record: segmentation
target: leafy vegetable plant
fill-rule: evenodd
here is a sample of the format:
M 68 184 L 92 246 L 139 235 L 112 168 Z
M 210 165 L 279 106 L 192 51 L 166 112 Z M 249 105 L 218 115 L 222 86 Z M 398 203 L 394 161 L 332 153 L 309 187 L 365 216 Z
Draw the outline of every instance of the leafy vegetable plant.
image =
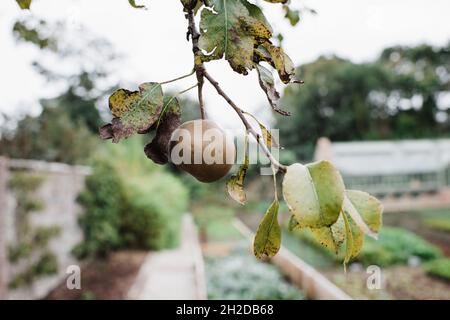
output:
M 282 186 L 284 198 L 292 214 L 291 228 L 310 228 L 321 244 L 337 252 L 342 245 L 346 244 L 345 263 L 357 256 L 363 246 L 364 234 L 376 237 L 381 225 L 382 208 L 379 201 L 365 192 L 346 190 L 342 177 L 332 163 L 323 161 L 305 165 L 298 163 L 288 166 L 281 164 L 270 151 L 277 145 L 269 131 L 259 120 L 245 112 L 230 98 L 206 68 L 207 62 L 224 58 L 235 72 L 246 75 L 256 69 L 260 85 L 273 111 L 285 116 L 291 115 L 279 107 L 280 95 L 275 86 L 275 73 L 283 84 L 303 83 L 295 77 L 295 65 L 281 47 L 274 44 L 273 39 L 280 36 L 275 34 L 261 7 L 246 0 L 181 0 L 187 23 L 187 37 L 192 44 L 194 66 L 191 73 L 170 81 L 142 83 L 135 92 L 120 88 L 110 96 L 109 104 L 114 119 L 99 130 L 102 139 L 111 139 L 115 144 L 135 134 L 146 134 L 155 130 L 155 137 L 145 148 L 146 156 L 158 164 L 167 164 L 171 159 L 169 153 L 175 148 L 170 139 L 181 125 L 181 107 L 176 97 L 191 89 L 197 88 L 201 119 L 197 122 L 205 124 L 203 89 L 204 83 L 209 83 L 237 114 L 246 129 L 246 150 L 243 163 L 227 183 L 227 190 L 231 197 L 241 204 L 246 204 L 244 185 L 249 163 L 249 138 L 253 138 L 270 161 L 273 171 L 275 194 L 274 200 L 264 216 L 254 239 L 254 254 L 259 258 L 266 256 L 272 257 L 280 250 L 281 234 L 278 218 L 279 201 L 277 189 L 276 175 L 279 171 L 285 174 Z M 203 157 L 198 163 L 178 166 L 201 181 L 213 182 L 228 172 L 229 168 L 220 163 L 208 163 Z M 165 95 L 163 85 L 195 75 L 197 84 L 173 96 Z M 281 5 L 286 18 L 294 25 L 299 21 L 299 13 L 289 7 L 288 0 L 263 0 L 274 5 Z M 205 139 L 194 134 L 192 146 L 200 144 L 202 152 L 205 147 Z M 252 127 L 246 116 L 251 116 L 258 122 L 262 135 Z M 31 1 L 17 1 L 21 8 L 29 8 Z M 217 168 L 220 172 L 217 177 L 205 176 L 206 172 L 213 172 Z M 130 0 L 130 5 L 138 9 L 146 9 L 142 5 Z M 229 142 L 225 142 L 222 146 L 231 155 Z M 195 16 L 199 16 L 199 27 L 196 22 Z

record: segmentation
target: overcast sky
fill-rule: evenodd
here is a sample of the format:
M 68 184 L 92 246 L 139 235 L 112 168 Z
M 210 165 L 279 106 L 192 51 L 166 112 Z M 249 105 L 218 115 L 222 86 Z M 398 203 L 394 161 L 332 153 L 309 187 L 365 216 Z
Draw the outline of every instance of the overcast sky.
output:
M 191 46 L 185 40 L 186 24 L 179 0 L 157 0 L 139 1 L 148 5 L 149 11 L 131 9 L 126 0 L 34 0 L 31 13 L 20 11 L 14 0 L 1 0 L 0 5 L 0 111 L 11 114 L 21 111 L 38 112 L 37 99 L 57 94 L 57 88 L 49 88 L 41 77 L 37 76 L 29 64 L 38 52 L 26 45 L 17 45 L 11 35 L 11 28 L 18 16 L 31 14 L 45 19 L 69 21 L 73 26 L 83 25 L 86 31 L 108 39 L 125 58 L 117 70 L 117 79 L 123 84 L 139 83 L 149 81 L 163 81 L 187 73 L 192 67 Z M 283 19 L 280 5 L 264 4 L 265 13 L 276 32 L 282 32 L 285 38 L 284 48 L 297 65 L 311 61 L 324 54 L 336 54 L 360 63 L 375 58 L 383 48 L 393 45 L 415 45 L 423 43 L 443 45 L 450 40 L 450 0 L 291 0 L 293 7 L 304 4 L 315 9 L 319 14 L 314 16 L 307 15 L 297 27 L 293 28 Z M 255 110 L 265 104 L 265 96 L 258 86 L 255 71 L 246 77 L 233 73 L 225 61 L 208 63 L 208 68 L 234 100 L 244 109 Z M 211 88 L 207 87 L 205 93 L 209 114 L 224 124 L 234 122 L 235 116 Z M 178 91 L 191 86 L 196 81 L 192 78 L 173 85 L 169 89 Z M 193 91 L 189 96 L 196 97 Z

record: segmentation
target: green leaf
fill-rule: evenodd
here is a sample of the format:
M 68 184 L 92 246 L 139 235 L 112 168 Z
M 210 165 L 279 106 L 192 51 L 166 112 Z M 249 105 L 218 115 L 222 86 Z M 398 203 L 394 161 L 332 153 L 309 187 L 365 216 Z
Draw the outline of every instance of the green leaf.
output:
M 289 21 L 292 26 L 296 26 L 300 20 L 300 11 L 298 10 L 292 10 L 289 6 L 285 5 L 287 6 L 283 6 L 285 13 L 285 18 L 289 20 Z
M 245 0 L 211 0 L 208 7 L 203 10 L 201 16 L 200 28 L 201 36 L 199 40 L 199 45 L 201 49 L 207 52 L 203 57 L 204 62 L 208 61 L 220 59 L 224 57 L 230 64 L 233 70 L 239 73 L 248 74 L 248 70 L 254 68 L 253 58 L 254 54 L 254 47 L 269 40 L 272 35 L 272 29 L 258 6 L 252 4 Z
M 23 10 L 28 9 L 30 9 L 30 6 L 32 2 L 32 0 L 16 0 L 16 1 L 21 9 Z
M 119 89 L 112 94 L 109 100 L 109 107 L 114 117 L 110 125 L 103 126 L 100 130 L 100 136 L 104 139 L 112 139 L 115 144 L 122 139 L 127 138 L 136 133 L 146 133 L 154 124 L 159 117 L 161 113 L 163 105 L 163 93 L 160 83 L 144 83 L 139 86 L 139 91 L 130 91 L 123 89 Z
M 328 227 L 334 224 L 337 220 L 341 211 L 345 193 L 345 187 L 341 176 L 337 169 L 328 161 L 321 161 L 304 166 L 301 164 L 294 164 L 288 167 L 283 182 L 283 192 L 284 198 L 291 212 L 295 217 L 299 223 L 300 227 L 306 227 L 317 228 Z
M 266 94 L 269 103 L 274 111 L 282 115 L 287 116 L 291 115 L 291 113 L 280 109 L 278 105 L 280 98 L 280 93 L 276 90 L 274 78 L 272 72 L 266 68 L 256 63 L 256 68 L 258 73 L 259 81 L 261 87 Z
M 244 206 L 247 200 L 246 195 L 244 188 L 244 184 L 247 173 L 249 166 L 249 144 L 248 135 L 246 135 L 245 142 L 244 158 L 244 162 L 239 168 L 237 174 L 232 176 L 227 182 L 226 186 L 228 194 L 236 201 Z
M 129 4 L 134 8 L 139 9 L 147 9 L 145 5 L 137 5 L 135 0 L 128 0 Z
M 279 202 L 275 199 L 265 214 L 257 230 L 254 241 L 254 254 L 259 260 L 265 255 L 269 257 L 273 257 L 279 251 L 281 244 L 281 230 L 280 226 L 278 222 L 278 216 Z

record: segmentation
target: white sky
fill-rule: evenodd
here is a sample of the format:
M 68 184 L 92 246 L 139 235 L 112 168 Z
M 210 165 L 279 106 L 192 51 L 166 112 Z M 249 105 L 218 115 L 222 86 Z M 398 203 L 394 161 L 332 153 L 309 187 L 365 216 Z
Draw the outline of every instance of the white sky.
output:
M 41 77 L 37 76 L 29 64 L 36 55 L 36 51 L 25 45 L 16 46 L 10 31 L 17 16 L 31 14 L 47 19 L 71 21 L 75 26 L 79 24 L 112 42 L 118 52 L 125 55 L 124 62 L 117 71 L 118 79 L 124 85 L 149 81 L 164 81 L 189 72 L 192 66 L 191 46 L 185 40 L 186 24 L 179 0 L 141 0 L 150 7 L 148 11 L 131 9 L 126 0 L 34 0 L 31 13 L 20 11 L 14 0 L 1 0 L 0 8 L 0 111 L 11 114 L 19 112 L 38 112 L 36 99 L 56 94 L 56 89 L 48 87 Z M 450 0 L 292 0 L 293 6 L 304 4 L 319 11 L 317 16 L 307 15 L 297 27 L 293 28 L 282 18 L 281 7 L 273 4 L 264 5 L 265 12 L 275 31 L 285 35 L 284 48 L 296 64 L 308 63 L 323 54 L 335 54 L 360 62 L 375 58 L 383 48 L 393 45 L 414 45 L 423 43 L 443 45 L 450 40 Z M 230 95 L 244 110 L 259 110 L 265 103 L 265 95 L 259 88 L 255 72 L 246 77 L 233 73 L 225 61 L 209 63 L 207 67 Z M 228 125 L 238 119 L 210 87 L 206 87 L 205 93 L 208 113 L 218 121 Z M 168 87 L 178 91 L 190 86 L 196 82 L 193 77 Z M 195 99 L 195 90 L 188 94 Z

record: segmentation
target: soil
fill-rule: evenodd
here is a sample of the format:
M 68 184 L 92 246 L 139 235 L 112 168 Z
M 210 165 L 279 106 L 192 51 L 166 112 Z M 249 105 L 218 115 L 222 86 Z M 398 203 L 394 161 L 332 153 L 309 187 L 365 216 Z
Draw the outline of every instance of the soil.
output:
M 356 299 L 383 299 L 406 300 L 450 300 L 450 282 L 426 274 L 420 267 L 416 268 L 403 266 L 399 266 L 382 270 L 382 285 L 381 289 L 375 289 L 371 290 L 367 289 L 366 282 L 368 274 L 360 271 L 356 272 L 349 272 L 345 274 L 340 270 L 323 272 L 326 276 L 340 287 L 351 296 Z
M 76 300 L 91 299 L 108 300 L 125 299 L 128 292 L 133 283 L 142 264 L 148 252 L 144 251 L 119 251 L 111 254 L 108 258 L 95 260 L 88 263 L 82 267 L 81 274 L 81 290 L 71 290 L 67 289 L 65 280 L 49 294 L 45 299 L 52 300 Z

